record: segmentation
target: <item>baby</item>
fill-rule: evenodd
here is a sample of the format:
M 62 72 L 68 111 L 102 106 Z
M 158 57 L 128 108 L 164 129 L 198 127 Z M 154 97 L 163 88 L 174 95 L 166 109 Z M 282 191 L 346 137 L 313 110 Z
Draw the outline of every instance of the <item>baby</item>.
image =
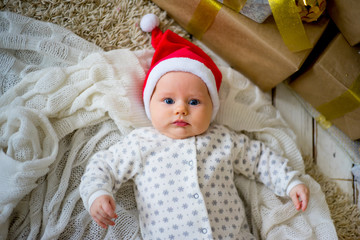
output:
M 242 174 L 263 183 L 280 196 L 290 196 L 296 209 L 305 211 L 309 197 L 309 190 L 298 178 L 300 173 L 287 166 L 287 161 L 260 142 L 251 140 L 245 135 L 233 131 L 224 126 L 212 123 L 219 107 L 218 91 L 221 83 L 221 73 L 209 56 L 198 47 L 170 31 L 163 33 L 156 27 L 152 32 L 152 45 L 156 49 L 149 72 L 144 83 L 143 97 L 145 110 L 153 126 L 136 129 L 118 143 L 106 150 L 96 153 L 90 160 L 80 186 L 80 191 L 85 207 L 96 222 L 103 228 L 114 224 L 116 205 L 113 196 L 124 182 L 133 179 L 135 184 L 135 195 L 139 212 L 140 229 L 143 239 L 251 239 L 252 235 L 247 224 L 243 204 L 233 181 L 234 174 Z

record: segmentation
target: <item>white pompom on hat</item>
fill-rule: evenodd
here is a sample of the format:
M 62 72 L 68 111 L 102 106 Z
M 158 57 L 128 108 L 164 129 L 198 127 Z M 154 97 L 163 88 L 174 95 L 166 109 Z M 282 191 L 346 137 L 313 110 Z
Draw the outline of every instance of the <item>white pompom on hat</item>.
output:
M 144 32 L 152 32 L 152 38 L 151 43 L 155 50 L 151 65 L 144 82 L 143 91 L 143 98 L 145 110 L 148 118 L 151 120 L 151 116 L 149 108 L 151 96 L 159 79 L 168 72 L 178 71 L 189 72 L 197 76 L 203 80 L 207 87 L 213 104 L 212 120 L 214 120 L 219 108 L 220 103 L 218 93 L 222 79 L 222 74 L 211 58 L 202 50 L 197 46 L 173 32 L 167 29 L 164 33 L 159 29 L 159 20 L 157 16 L 153 14 L 147 14 L 141 19 L 140 26 Z
M 143 16 L 140 23 L 140 28 L 145 32 L 150 32 L 155 28 L 159 26 L 159 18 L 154 14 L 147 14 Z

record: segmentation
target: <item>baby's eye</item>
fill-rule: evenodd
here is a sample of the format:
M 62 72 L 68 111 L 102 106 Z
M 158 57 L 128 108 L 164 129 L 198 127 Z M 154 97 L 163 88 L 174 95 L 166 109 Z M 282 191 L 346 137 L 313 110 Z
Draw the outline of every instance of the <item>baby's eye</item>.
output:
M 164 98 L 164 103 L 169 104 L 173 104 L 174 102 L 174 100 L 170 98 L 166 98 L 165 100 Z
M 193 99 L 189 101 L 189 104 L 192 105 L 197 105 L 201 102 L 200 101 L 196 99 Z

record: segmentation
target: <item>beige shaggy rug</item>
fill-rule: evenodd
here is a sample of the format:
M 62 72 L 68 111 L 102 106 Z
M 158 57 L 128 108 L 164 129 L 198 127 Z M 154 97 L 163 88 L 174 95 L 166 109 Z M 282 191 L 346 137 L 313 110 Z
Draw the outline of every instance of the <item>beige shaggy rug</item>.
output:
M 40 20 L 50 22 L 66 28 L 88 41 L 92 42 L 107 51 L 115 49 L 128 48 L 135 50 L 146 48 L 150 48 L 150 36 L 142 33 L 138 25 L 141 17 L 147 13 L 154 13 L 160 17 L 162 29 L 170 29 L 184 37 L 189 38 L 191 37 L 169 17 L 167 16 L 166 12 L 157 7 L 154 3 L 148 0 L 115 0 L 111 1 L 91 0 L 80 0 L 76 1 L 64 0 L 2 0 L 0 3 L 0 10 L 3 11 L 7 10 Z M 360 212 L 356 205 L 351 203 L 351 199 L 340 190 L 334 182 L 332 182 L 319 172 L 317 166 L 313 164 L 312 159 L 306 159 L 305 163 L 307 173 L 317 180 L 325 193 L 327 202 L 338 234 L 339 239 L 360 239 Z

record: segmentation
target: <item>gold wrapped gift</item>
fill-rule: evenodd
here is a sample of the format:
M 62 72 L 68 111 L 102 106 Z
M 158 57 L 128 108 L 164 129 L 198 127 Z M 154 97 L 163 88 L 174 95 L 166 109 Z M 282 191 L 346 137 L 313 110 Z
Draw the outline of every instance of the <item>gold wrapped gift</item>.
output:
M 353 140 L 360 139 L 360 53 L 359 55 L 360 47 L 351 47 L 345 39 L 343 35 L 339 33 L 331 42 L 313 65 L 297 78 L 290 85 L 293 89 L 320 112 L 323 118 L 335 125 Z
M 360 0 L 328 0 L 327 10 L 331 18 L 335 23 L 339 29 L 351 46 L 355 46 L 355 45 L 360 43 Z

